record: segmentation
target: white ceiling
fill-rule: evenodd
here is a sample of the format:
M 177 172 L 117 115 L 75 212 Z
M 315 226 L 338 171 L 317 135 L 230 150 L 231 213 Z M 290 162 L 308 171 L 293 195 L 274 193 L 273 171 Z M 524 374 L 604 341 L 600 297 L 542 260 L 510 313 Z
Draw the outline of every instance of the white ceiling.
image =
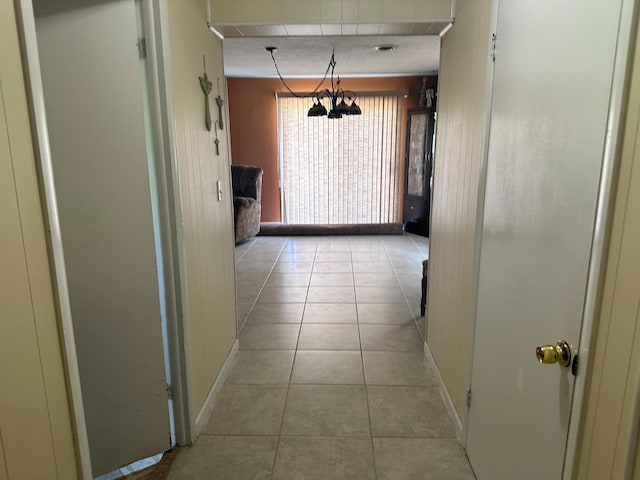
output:
M 402 22 L 367 23 L 297 24 L 213 24 L 212 27 L 225 38 L 307 36 L 350 36 L 373 35 L 438 35 L 451 24 L 447 21 L 436 21 Z
M 437 72 L 439 63 L 440 37 L 436 35 L 416 35 L 412 36 L 315 36 L 296 37 L 224 38 L 224 66 L 226 75 L 232 77 L 273 77 L 277 76 L 270 54 L 264 48 L 271 45 L 279 48 L 274 54 L 280 71 L 284 77 L 322 77 L 325 71 L 334 48 L 336 63 L 335 74 L 344 77 L 370 76 L 419 75 Z M 375 51 L 374 46 L 380 44 L 393 44 L 399 46 L 395 50 L 384 52 Z

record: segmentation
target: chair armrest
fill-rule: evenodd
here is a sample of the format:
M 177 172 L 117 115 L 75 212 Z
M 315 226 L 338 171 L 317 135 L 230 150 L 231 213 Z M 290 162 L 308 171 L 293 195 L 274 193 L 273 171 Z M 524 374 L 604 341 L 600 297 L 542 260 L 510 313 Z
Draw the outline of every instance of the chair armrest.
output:
M 235 208 L 239 208 L 243 207 L 247 208 L 257 203 L 258 202 L 254 199 L 249 197 L 241 197 L 238 196 L 234 197 L 234 206 Z

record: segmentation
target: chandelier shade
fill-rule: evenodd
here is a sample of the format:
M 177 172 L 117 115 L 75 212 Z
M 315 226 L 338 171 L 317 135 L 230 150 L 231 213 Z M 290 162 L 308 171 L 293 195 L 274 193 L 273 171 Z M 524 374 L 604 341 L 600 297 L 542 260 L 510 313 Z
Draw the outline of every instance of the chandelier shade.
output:
M 319 102 L 314 102 L 313 106 L 308 110 L 307 116 L 312 117 L 325 116 L 327 115 L 327 111 L 325 107 Z
M 296 93 L 290 88 L 281 74 L 274 55 L 277 47 L 270 46 L 265 48 L 271 55 L 278 76 L 285 87 L 293 96 L 300 98 L 312 98 L 313 103 L 307 114 L 308 117 L 315 117 L 326 116 L 330 119 L 337 119 L 341 118 L 345 115 L 361 115 L 362 111 L 356 103 L 357 96 L 355 92 L 343 90 L 340 85 L 341 83 L 340 77 L 334 75 L 336 63 L 334 50 L 323 78 L 313 92 L 307 95 L 303 95 Z M 329 77 L 330 83 L 330 88 L 320 89 Z M 323 99 L 328 99 L 329 107 L 329 111 L 323 104 Z M 350 103 L 348 104 L 345 99 Z

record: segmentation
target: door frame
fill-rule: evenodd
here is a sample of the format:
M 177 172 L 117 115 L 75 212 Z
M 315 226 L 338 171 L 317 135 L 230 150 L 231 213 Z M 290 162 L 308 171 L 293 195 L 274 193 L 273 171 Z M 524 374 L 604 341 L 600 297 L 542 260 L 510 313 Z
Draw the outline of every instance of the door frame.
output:
M 580 359 L 579 374 L 575 378 L 564 463 L 563 480 L 571 480 L 575 472 L 579 441 L 582 431 L 582 420 L 586 394 L 593 356 L 592 348 L 595 342 L 595 325 L 598 319 L 603 290 L 607 253 L 614 207 L 616 178 L 619 168 L 623 132 L 622 127 L 629 91 L 629 76 L 633 50 L 632 45 L 632 33 L 634 29 L 634 12 L 640 3 L 638 0 L 622 0 L 614 65 L 609 110 L 607 120 L 607 133 L 605 140 L 594 227 L 592 239 L 591 256 L 589 264 L 578 355 Z
M 562 480 L 571 480 L 575 472 L 579 441 L 582 430 L 582 418 L 592 359 L 592 349 L 595 338 L 594 325 L 597 321 L 602 294 L 608 242 L 612 218 L 612 209 L 615 196 L 615 183 L 619 160 L 619 151 L 622 143 L 621 128 L 629 87 L 629 70 L 632 51 L 631 44 L 634 25 L 634 13 L 640 6 L 640 0 L 622 0 L 613 73 L 609 111 L 607 117 L 607 127 L 599 185 L 584 305 L 581 326 L 579 351 L 581 374 L 575 377 L 562 476 Z M 476 312 L 478 295 L 482 229 L 491 125 L 491 109 L 493 94 L 494 63 L 492 58 L 493 42 L 489 39 L 490 45 L 487 63 L 487 83 L 485 93 L 486 124 L 478 188 L 478 206 L 476 214 L 475 255 L 473 274 L 473 297 L 470 315 L 470 355 L 467 388 L 471 390 L 476 326 Z M 498 16 L 500 0 L 492 0 L 490 32 L 496 35 L 498 27 Z M 469 405 L 464 414 L 461 441 L 466 448 L 468 437 L 468 425 Z
M 175 141 L 174 119 L 171 95 L 171 73 L 167 0 L 139 0 L 142 5 L 142 14 L 145 31 L 151 117 L 158 186 L 158 196 L 161 202 L 160 215 L 163 249 L 165 290 L 165 299 L 167 310 L 165 337 L 168 365 L 167 380 L 170 386 L 171 415 L 173 444 L 183 445 L 191 443 L 194 428 L 189 407 L 190 375 L 187 361 L 188 343 L 186 311 L 183 307 L 186 303 L 185 291 L 186 279 L 184 252 L 182 212 Z
M 493 97 L 493 84 L 495 65 L 493 60 L 494 44 L 493 36 L 497 32 L 499 0 L 493 0 L 491 8 L 488 44 L 488 53 L 487 60 L 484 111 L 485 109 L 485 126 L 483 134 L 482 155 L 478 180 L 477 200 L 477 206 L 475 224 L 474 253 L 474 263 L 472 273 L 472 283 L 471 306 L 469 314 L 469 358 L 467 366 L 467 392 L 471 391 L 473 369 L 477 308 L 479 285 L 480 263 L 482 240 L 482 228 L 484 217 L 485 200 L 491 123 L 491 109 Z M 469 403 L 467 403 L 462 420 L 462 429 L 459 438 L 465 449 L 467 445 L 468 431 Z
M 48 234 L 47 243 L 52 272 L 52 282 L 55 288 L 54 295 L 58 318 L 70 406 L 72 415 L 73 431 L 76 443 L 76 460 L 79 479 L 88 480 L 93 479 L 89 445 L 80 380 L 79 367 L 75 343 L 74 329 L 72 320 L 63 246 L 57 206 L 57 199 L 54 181 L 44 99 L 44 94 L 40 66 L 33 6 L 31 0 L 19 0 L 16 10 L 22 37 L 23 60 L 34 141 L 34 147 L 40 179 L 40 188 L 43 198 L 44 219 Z
M 186 360 L 188 349 L 188 324 L 184 310 L 184 284 L 183 237 L 180 193 L 178 187 L 178 171 L 176 163 L 174 121 L 171 99 L 170 56 L 168 26 L 167 0 L 141 0 L 143 21 L 145 28 L 151 117 L 157 173 L 157 185 L 160 208 L 160 224 L 165 287 L 166 317 L 164 337 L 168 368 L 167 381 L 170 386 L 172 444 L 191 444 L 194 427 L 189 408 L 190 377 Z M 64 253 L 61 235 L 45 107 L 34 13 L 32 0 L 16 0 L 17 20 L 20 27 L 25 74 L 37 162 L 40 177 L 48 236 L 47 240 L 52 273 L 67 385 L 72 416 L 78 477 L 84 480 L 91 480 L 93 475 L 71 311 Z

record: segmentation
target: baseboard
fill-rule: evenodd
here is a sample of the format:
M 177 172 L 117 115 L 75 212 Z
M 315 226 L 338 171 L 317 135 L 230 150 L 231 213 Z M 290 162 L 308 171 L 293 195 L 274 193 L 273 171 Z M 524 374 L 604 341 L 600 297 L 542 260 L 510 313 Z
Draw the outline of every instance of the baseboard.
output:
M 192 443 L 199 436 L 208 421 L 216 399 L 219 392 L 227 377 L 232 364 L 239 349 L 239 342 L 237 338 L 220 372 L 210 390 L 201 409 L 196 418 L 195 425 L 195 429 L 192 433 Z
M 308 224 L 284 224 L 277 222 L 262 222 L 259 236 L 304 236 L 327 235 L 402 235 L 403 231 L 401 223 L 361 224 L 328 224 L 324 225 Z
M 441 376 L 427 342 L 424 342 L 425 361 L 430 364 L 435 375 L 439 387 L 440 393 L 452 422 L 457 438 L 464 445 L 463 432 L 463 424 L 451 397 Z

